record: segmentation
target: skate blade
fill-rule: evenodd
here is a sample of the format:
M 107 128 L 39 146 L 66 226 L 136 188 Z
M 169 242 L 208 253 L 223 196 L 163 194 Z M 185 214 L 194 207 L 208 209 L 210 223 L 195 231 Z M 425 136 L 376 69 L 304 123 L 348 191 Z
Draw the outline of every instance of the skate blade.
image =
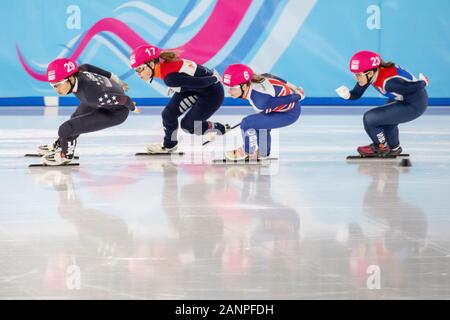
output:
M 74 166 L 78 166 L 81 164 L 79 163 L 72 163 L 57 165 L 54 166 L 41 163 L 42 164 L 31 164 L 27 167 L 33 168 L 31 167 L 39 167 L 56 168 L 61 167 Z
M 25 154 L 24 157 L 39 157 L 39 158 L 44 156 L 45 155 L 33 154 Z M 74 156 L 74 159 L 78 160 L 79 158 L 79 156 Z
M 225 134 L 234 129 L 238 127 L 242 123 L 237 123 L 239 124 L 236 124 L 232 126 L 231 126 L 228 124 L 223 125 L 225 126 Z M 218 135 L 214 136 L 214 138 L 210 140 L 206 140 L 206 141 L 202 143 L 202 146 L 204 146 L 214 141 L 215 139 Z M 224 135 L 220 135 L 218 136 L 222 136 Z
M 279 160 L 278 159 L 278 158 L 271 157 L 273 158 L 255 159 L 236 160 L 222 159 L 214 159 L 213 158 L 212 163 L 217 164 L 256 164 L 263 163 L 267 161 Z
M 401 154 L 397 156 L 393 155 L 377 156 L 367 156 L 355 155 L 347 156 L 346 159 L 349 160 L 385 160 L 401 158 L 405 158 L 411 156 L 408 154 Z
M 155 153 L 143 152 L 141 153 L 136 153 L 135 156 L 162 156 L 177 155 L 181 156 L 184 155 L 184 152 L 179 152 L 161 153 Z
M 226 133 L 227 132 L 236 128 L 239 126 L 240 126 L 241 123 L 238 123 L 236 124 L 232 126 L 231 126 L 228 124 L 225 125 L 226 129 Z
M 214 137 L 209 138 L 201 144 L 203 145 L 201 146 L 204 146 L 214 141 L 215 141 L 216 137 L 217 136 L 212 136 Z

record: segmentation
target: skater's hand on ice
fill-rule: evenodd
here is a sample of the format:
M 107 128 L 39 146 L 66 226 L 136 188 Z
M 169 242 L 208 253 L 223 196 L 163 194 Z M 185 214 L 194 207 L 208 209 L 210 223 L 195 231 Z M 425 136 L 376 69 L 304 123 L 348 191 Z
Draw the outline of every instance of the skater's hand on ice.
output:
M 217 70 L 215 68 L 213 71 L 213 76 L 215 76 L 217 80 L 215 83 L 222 82 L 222 80 L 221 76 Z
M 133 100 L 133 103 L 135 107 L 135 109 L 131 112 L 138 114 L 142 113 L 141 112 L 141 110 L 137 107 L 135 102 Z
M 175 93 L 175 91 L 171 88 L 169 88 L 167 92 L 167 96 L 170 97 L 172 97 Z
M 301 96 L 301 100 L 303 100 L 305 97 L 305 93 L 302 87 L 298 87 L 294 85 L 291 83 L 287 82 L 288 87 L 293 91 L 293 93 L 297 94 Z
M 419 74 L 419 80 L 421 80 L 425 82 L 426 86 L 430 85 L 429 84 L 429 80 L 424 74 L 420 73 Z
M 296 90 L 296 93 L 300 95 L 301 96 L 301 100 L 304 100 L 305 96 L 305 93 L 302 87 L 298 87 Z
M 110 79 L 117 83 L 125 92 L 127 92 L 129 87 L 128 88 L 128 84 L 123 81 L 116 75 L 112 73 Z
M 341 86 L 335 90 L 338 95 L 342 98 L 345 99 L 349 99 L 351 95 L 349 89 L 345 86 Z

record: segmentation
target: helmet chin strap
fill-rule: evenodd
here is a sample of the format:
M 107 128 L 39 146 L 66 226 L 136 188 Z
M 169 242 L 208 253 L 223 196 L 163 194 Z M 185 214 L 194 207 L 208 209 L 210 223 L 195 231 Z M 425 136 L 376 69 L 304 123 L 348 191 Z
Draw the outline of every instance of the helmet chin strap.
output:
M 372 83 L 371 82 L 375 75 L 377 71 L 377 69 L 372 69 L 374 70 L 371 70 L 368 72 L 373 71 L 373 75 L 369 78 L 367 72 L 365 75 L 368 83 Z
M 144 63 L 152 70 L 152 75 L 148 81 L 149 81 L 149 84 L 151 84 L 153 80 L 155 72 L 155 69 L 151 67 L 150 62 L 146 62 L 148 63 Z
M 238 98 L 243 98 L 244 92 L 243 85 L 245 84 L 240 84 L 241 94 Z
M 75 81 L 72 83 L 71 79 L 70 81 L 70 76 L 68 79 L 68 81 L 70 84 L 70 88 L 68 92 L 66 93 L 68 94 L 72 93 L 73 90 L 75 86 L 76 78 Z

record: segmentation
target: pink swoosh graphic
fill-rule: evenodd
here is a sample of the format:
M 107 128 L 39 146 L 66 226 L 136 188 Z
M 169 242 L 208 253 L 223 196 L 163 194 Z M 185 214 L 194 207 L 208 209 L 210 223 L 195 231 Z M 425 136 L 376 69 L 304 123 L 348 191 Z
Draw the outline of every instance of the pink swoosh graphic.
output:
M 179 48 L 187 53 L 183 56 L 187 59 L 191 59 L 200 64 L 204 63 L 212 58 L 220 49 L 224 47 L 235 31 L 244 17 L 251 3 L 251 0 L 230 1 L 228 0 L 219 0 L 207 21 L 200 31 L 187 43 Z
M 19 58 L 20 62 L 22 66 L 28 74 L 32 77 L 37 80 L 46 82 L 47 81 L 47 77 L 46 74 L 37 73 L 27 65 L 23 58 L 21 53 L 20 52 L 18 47 L 16 45 L 16 51 Z
M 183 51 L 182 56 L 187 59 L 191 59 L 200 64 L 204 63 L 211 59 L 218 51 L 224 47 L 239 25 L 246 13 L 251 3 L 251 0 L 240 0 L 239 2 L 223 0 L 218 0 L 210 16 L 199 32 L 188 42 L 176 49 Z M 110 32 L 115 34 L 131 48 L 148 43 L 133 30 L 124 23 L 114 18 L 104 18 L 95 23 L 86 33 L 76 49 L 70 59 L 77 60 L 83 51 L 95 35 L 101 32 Z M 37 80 L 42 81 L 46 81 L 46 75 L 36 72 L 28 66 L 18 48 L 16 46 L 16 50 L 21 64 L 28 74 Z

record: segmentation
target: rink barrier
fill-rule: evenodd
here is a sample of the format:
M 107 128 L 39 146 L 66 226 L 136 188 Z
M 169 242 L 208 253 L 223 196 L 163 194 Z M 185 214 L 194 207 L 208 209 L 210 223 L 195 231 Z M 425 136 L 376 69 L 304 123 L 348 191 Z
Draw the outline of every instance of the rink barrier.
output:
M 0 106 L 77 106 L 79 103 L 78 99 L 74 97 L 64 97 L 50 96 L 48 97 L 36 96 L 34 97 L 4 97 L 0 98 Z M 386 98 L 370 97 L 350 101 L 335 97 L 312 97 L 304 99 L 301 104 L 304 106 L 377 106 L 385 104 L 387 100 Z M 133 100 L 136 102 L 138 106 L 162 106 L 167 104 L 170 98 L 166 97 L 160 98 L 134 98 Z M 224 100 L 223 106 L 249 106 L 248 100 L 235 99 L 227 97 Z M 429 98 L 429 106 L 450 106 L 450 98 Z

